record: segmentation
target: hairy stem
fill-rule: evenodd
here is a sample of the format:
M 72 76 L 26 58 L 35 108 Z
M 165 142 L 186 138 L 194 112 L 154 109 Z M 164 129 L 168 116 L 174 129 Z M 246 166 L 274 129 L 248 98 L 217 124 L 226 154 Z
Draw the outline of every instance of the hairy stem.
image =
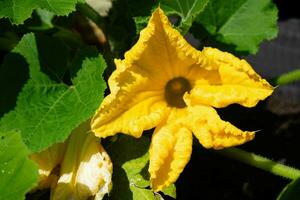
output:
M 300 170 L 278 163 L 264 157 L 236 148 L 227 148 L 227 149 L 216 151 L 216 152 L 229 158 L 231 158 L 247 164 L 264 170 L 276 175 L 284 177 L 290 179 L 296 179 L 300 177 Z

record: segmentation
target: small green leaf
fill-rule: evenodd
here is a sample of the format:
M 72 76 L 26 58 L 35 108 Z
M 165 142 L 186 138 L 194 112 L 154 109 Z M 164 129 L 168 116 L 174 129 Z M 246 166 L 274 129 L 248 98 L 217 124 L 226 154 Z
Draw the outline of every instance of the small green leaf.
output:
M 192 24 L 195 18 L 203 11 L 207 4 L 209 0 L 183 0 L 185 1 L 179 0 L 161 0 L 161 5 L 164 10 L 167 14 L 176 14 L 180 16 L 181 20 L 179 28 L 181 29 L 181 32 L 185 34 L 188 31 Z
M 0 133 L 0 161 L 1 159 L 0 168 L 0 200 L 6 200 L 10 199 L 17 200 L 23 200 L 25 197 L 25 193 L 27 192 L 35 186 L 38 180 L 38 169 L 34 162 L 28 159 L 29 152 L 22 140 L 20 134 L 16 132 L 10 132 L 6 133 Z
M 165 195 L 167 195 L 174 198 L 175 200 L 176 198 L 176 188 L 175 184 L 172 184 L 162 190 L 162 193 Z
M 92 116 L 103 98 L 105 88 L 105 82 L 101 76 L 106 66 L 104 59 L 100 55 L 94 58 L 87 58 L 82 62 L 82 67 L 78 72 L 76 77 L 71 80 L 73 85 L 69 86 L 61 82 L 56 82 L 52 80 L 40 71 L 40 62 L 39 64 L 40 53 L 35 35 L 31 34 L 26 34 L 13 51 L 24 56 L 29 65 L 30 79 L 23 88 L 18 97 L 16 108 L 1 119 L 0 124 L 0 130 L 7 131 L 15 129 L 20 130 L 23 140 L 30 150 L 37 152 L 46 148 L 55 143 L 64 141 L 74 128 Z
M 140 1 L 132 0 L 128 0 L 128 3 L 129 11 L 134 20 L 136 27 L 136 34 L 140 34 L 138 33 L 144 28 L 145 28 L 151 15 L 155 8 L 157 8 L 158 4 L 159 1 L 153 0 Z
M 116 141 L 112 143 L 106 148 L 114 164 L 113 182 L 114 184 L 113 189 L 110 196 L 111 199 L 133 200 L 148 199 L 154 199 L 154 194 L 150 189 L 146 189 L 150 184 L 149 180 L 148 167 L 149 156 L 148 151 L 150 140 L 149 138 L 143 136 L 138 139 L 128 136 L 120 135 Z
M 145 16 L 147 17 L 142 16 L 138 16 L 133 18 L 136 26 L 136 34 L 139 34 L 141 30 L 145 28 L 146 27 L 148 22 L 150 18 L 150 16 Z
M 300 178 L 298 178 L 287 185 L 281 192 L 277 198 L 277 200 L 299 200 L 300 194 Z
M 210 0 L 205 9 L 196 19 L 196 22 L 205 30 L 201 31 L 197 27 L 192 31 L 194 35 L 203 41 L 209 42 L 204 45 L 211 45 L 216 41 L 231 47 L 234 51 L 254 53 L 258 51 L 259 44 L 264 40 L 269 40 L 275 38 L 278 31 L 277 24 L 278 12 L 276 7 L 271 0 L 229 0 L 225 1 L 215 0 Z
M 97 57 L 99 53 L 96 47 L 81 47 L 77 52 L 73 59 L 70 67 L 69 68 L 69 72 L 70 70 L 71 77 L 76 76 L 76 74 L 81 68 L 84 61 L 87 57 L 90 58 Z
M 54 17 L 54 13 L 43 9 L 37 9 L 36 11 L 37 13 L 40 17 L 42 21 L 43 22 L 49 26 L 49 27 L 53 27 L 52 20 Z
M 22 24 L 26 19 L 30 17 L 34 9 L 38 8 L 42 8 L 52 12 L 57 15 L 66 15 L 75 10 L 75 6 L 78 1 L 79 3 L 79 0 L 4 0 L 0 1 L 0 18 L 4 17 L 8 17 L 14 24 Z
M 154 200 L 155 198 L 153 192 L 151 190 L 135 187 L 132 186 L 130 187 L 133 194 L 133 198 L 131 199 L 136 200 Z
M 52 22 L 53 18 L 54 20 L 55 15 L 54 13 L 45 9 L 37 8 L 33 13 L 30 19 L 31 20 L 26 20 L 24 23 L 24 25 L 28 30 L 33 31 L 47 31 L 51 29 L 53 30 L 50 32 L 53 32 L 55 26 L 54 25 Z

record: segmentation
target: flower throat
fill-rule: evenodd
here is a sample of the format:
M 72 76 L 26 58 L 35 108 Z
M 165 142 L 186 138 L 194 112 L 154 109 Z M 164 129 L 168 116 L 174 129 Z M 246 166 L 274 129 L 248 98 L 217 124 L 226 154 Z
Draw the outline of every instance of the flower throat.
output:
M 167 82 L 167 83 L 165 87 L 165 91 L 164 95 L 167 102 L 169 106 L 173 107 L 182 108 L 186 107 L 186 105 L 183 99 L 183 95 L 191 90 L 191 86 L 188 80 L 182 77 L 177 77 Z

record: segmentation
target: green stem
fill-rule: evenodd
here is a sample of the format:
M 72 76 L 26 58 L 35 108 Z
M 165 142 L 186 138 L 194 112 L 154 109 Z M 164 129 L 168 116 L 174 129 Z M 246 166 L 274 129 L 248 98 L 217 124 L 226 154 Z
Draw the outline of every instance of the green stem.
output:
M 277 77 L 270 81 L 275 85 L 285 85 L 291 83 L 295 81 L 300 80 L 300 69 L 296 69 L 298 70 L 295 70 L 285 74 L 283 74 Z
M 191 26 L 189 25 L 183 25 L 179 26 L 179 29 L 181 33 L 183 36 L 187 34 Z
M 242 162 L 250 165 L 264 170 L 274 174 L 277 175 L 290 179 L 295 179 L 300 177 L 300 170 L 281 164 L 278 163 L 264 157 L 236 148 L 227 148 L 227 149 L 216 151 L 218 153 L 225 156 Z

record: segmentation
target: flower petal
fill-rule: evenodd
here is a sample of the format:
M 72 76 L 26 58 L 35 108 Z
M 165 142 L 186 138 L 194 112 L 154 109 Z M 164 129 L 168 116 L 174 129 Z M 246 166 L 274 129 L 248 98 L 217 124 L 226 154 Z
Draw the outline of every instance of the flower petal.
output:
M 196 79 L 194 87 L 190 92 L 190 94 L 185 94 L 185 99 L 188 104 L 195 105 L 202 104 L 220 108 L 235 103 L 248 107 L 252 107 L 256 105 L 260 99 L 261 101 L 272 94 L 273 90 L 272 86 L 268 84 L 268 82 L 260 77 L 245 60 L 241 60 L 231 54 L 227 53 L 211 48 L 205 48 L 202 52 L 205 58 L 205 65 L 209 66 L 214 71 L 215 75 L 210 77 L 208 73 L 206 73 L 205 79 L 211 79 L 209 83 L 202 81 L 204 75 L 198 74 L 194 71 L 191 75 L 194 79 L 197 75 L 199 80 L 198 82 Z M 202 69 L 198 70 L 203 74 Z
M 202 145 L 206 148 L 222 149 L 222 148 L 234 146 L 242 144 L 253 139 L 255 135 L 255 132 L 242 131 L 234 126 L 228 122 L 224 121 L 219 117 L 217 112 L 213 108 L 205 106 L 194 106 L 193 108 L 191 105 L 188 109 L 187 125 L 193 132 L 196 137 Z
M 165 101 L 162 92 L 158 91 L 147 91 L 147 87 L 143 91 L 131 90 L 130 92 L 124 92 L 116 94 L 111 94 L 104 99 L 99 110 L 97 112 L 92 121 L 91 127 L 93 132 L 99 137 L 105 137 L 113 135 L 117 133 L 124 133 L 136 137 L 140 137 L 144 130 L 150 129 L 154 127 L 161 121 L 168 109 Z M 135 95 L 134 91 L 136 91 Z
M 39 170 L 39 181 L 38 186 L 34 189 L 43 189 L 51 187 L 51 185 L 55 184 L 58 178 L 58 172 L 56 175 L 56 171 L 55 168 L 58 167 L 61 162 L 62 162 L 65 151 L 65 144 L 63 143 L 58 143 L 41 152 L 32 154 L 29 158 L 34 161 L 38 164 Z
M 67 143 L 67 149 L 61 166 L 60 177 L 57 184 L 53 189 L 51 195 L 51 200 L 70 199 L 86 200 L 91 197 L 95 197 L 95 199 L 102 199 L 104 195 L 110 191 L 112 182 L 111 183 L 112 173 L 112 164 L 108 155 L 102 147 L 98 138 L 88 132 L 89 130 L 89 123 L 84 123 L 72 133 Z
M 150 129 L 156 126 L 163 118 L 167 106 L 164 97 L 164 91 L 166 83 L 174 77 L 183 76 L 188 70 L 188 66 L 201 62 L 201 53 L 190 46 L 180 34 L 179 32 L 173 29 L 167 17 L 159 7 L 152 15 L 146 28 L 140 33 L 140 37 L 138 41 L 125 55 L 125 60 L 115 60 L 117 68 L 112 74 L 109 80 L 109 87 L 112 93 L 106 97 L 97 111 L 92 121 L 92 129 L 96 136 L 102 137 L 106 137 L 120 132 L 138 137 L 141 135 L 143 130 Z
M 154 191 L 159 191 L 168 186 L 176 181 L 182 171 L 189 160 L 191 155 L 192 149 L 192 135 L 190 131 L 179 123 L 171 123 L 170 121 L 165 124 L 156 128 L 152 138 L 150 149 L 150 160 L 149 171 L 151 180 L 151 184 Z
M 136 44 L 127 52 L 126 52 L 124 61 L 128 67 L 138 67 L 150 76 L 151 76 L 155 79 L 164 80 L 169 80 L 175 77 L 181 76 L 184 68 L 193 64 L 202 62 L 201 52 L 193 48 L 181 35 L 177 30 L 173 28 L 167 17 L 161 9 L 157 8 L 153 13 L 148 23 L 147 27 L 140 32 L 140 37 Z

